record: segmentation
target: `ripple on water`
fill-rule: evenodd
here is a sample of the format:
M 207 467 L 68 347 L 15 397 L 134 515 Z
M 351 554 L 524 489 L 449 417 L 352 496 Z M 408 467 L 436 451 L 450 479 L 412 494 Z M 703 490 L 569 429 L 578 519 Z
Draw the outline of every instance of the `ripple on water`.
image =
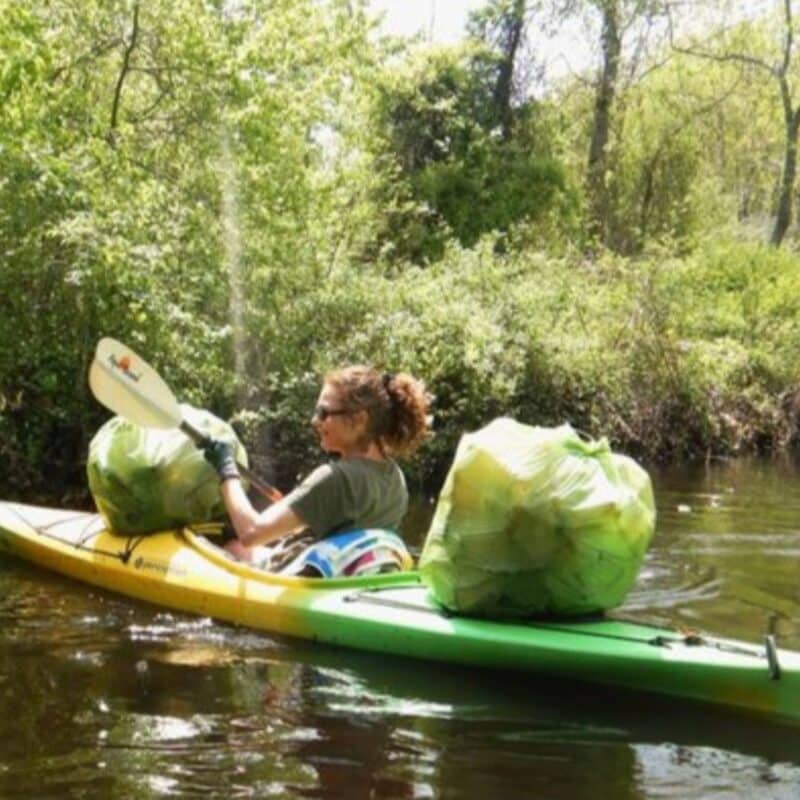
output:
M 772 800 L 797 800 L 800 783 L 800 767 L 793 765 L 702 746 L 687 748 L 672 744 L 657 745 L 634 745 L 633 750 L 636 756 L 638 779 L 642 788 L 647 787 L 648 795 L 684 800 L 688 786 L 702 786 L 702 792 L 697 794 L 707 800 L 747 797 L 768 798 Z

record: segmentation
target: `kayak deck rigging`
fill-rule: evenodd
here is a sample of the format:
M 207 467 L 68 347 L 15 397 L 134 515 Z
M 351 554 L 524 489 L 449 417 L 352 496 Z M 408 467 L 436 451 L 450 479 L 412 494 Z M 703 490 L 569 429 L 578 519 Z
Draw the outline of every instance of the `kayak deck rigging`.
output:
M 761 651 L 757 647 L 706 638 L 693 631 L 681 632 L 668 627 L 646 622 L 647 628 L 661 628 L 666 633 L 643 637 L 590 629 L 591 625 L 612 622 L 641 627 L 644 623 L 615 616 L 593 615 L 592 619 L 579 618 L 572 622 L 563 619 L 555 622 L 537 619 L 480 620 L 486 623 L 521 626 L 525 628 L 564 632 L 576 636 L 589 636 L 647 645 L 660 648 L 668 648 L 676 646 L 695 647 L 711 647 L 723 652 L 751 657 L 768 662 L 768 649 Z M 390 592 L 409 591 L 396 587 L 375 587 L 357 591 L 343 597 L 344 602 L 357 602 L 378 605 L 385 607 L 438 615 L 448 618 L 459 618 L 459 615 L 425 602 L 415 602 L 380 595 Z M 476 619 L 469 616 L 461 619 Z
M 119 559 L 123 564 L 127 563 L 145 536 L 119 537 L 124 544 L 121 550 L 114 550 L 92 546 L 92 543 L 105 529 L 99 516 L 83 512 L 75 512 L 73 516 L 67 516 L 53 521 L 47 524 L 33 524 L 15 509 L 11 503 L 4 505 L 25 525 L 40 536 L 51 539 L 56 542 L 74 547 L 75 549 Z

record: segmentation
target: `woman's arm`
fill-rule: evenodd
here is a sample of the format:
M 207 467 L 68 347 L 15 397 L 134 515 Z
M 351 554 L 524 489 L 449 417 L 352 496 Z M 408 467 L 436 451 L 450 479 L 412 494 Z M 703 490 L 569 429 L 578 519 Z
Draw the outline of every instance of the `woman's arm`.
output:
M 305 523 L 282 498 L 261 512 L 255 511 L 238 478 L 224 480 L 220 487 L 223 499 L 235 531 L 240 542 L 247 547 L 271 542 L 283 536 L 305 528 Z

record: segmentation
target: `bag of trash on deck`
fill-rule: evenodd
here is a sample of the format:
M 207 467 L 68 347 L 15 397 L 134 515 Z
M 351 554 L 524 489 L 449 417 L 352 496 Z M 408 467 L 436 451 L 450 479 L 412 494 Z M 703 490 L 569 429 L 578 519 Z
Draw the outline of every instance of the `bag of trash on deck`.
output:
M 621 604 L 633 586 L 655 528 L 655 505 L 649 474 L 630 458 L 612 452 L 606 440 L 585 441 L 568 424 L 555 428 L 533 427 L 502 417 L 477 432 L 463 435 L 440 496 L 420 560 L 421 577 L 436 600 L 451 611 L 482 616 L 580 615 L 609 609 Z
M 97 432 L 90 443 L 87 471 L 89 487 L 97 507 L 109 528 L 125 534 L 140 534 L 222 519 L 225 512 L 219 489 L 219 480 L 214 470 L 205 459 L 202 451 L 180 430 L 143 428 L 118 416 L 107 421 Z M 193 427 L 208 435 L 235 443 L 237 460 L 247 466 L 247 455 L 230 425 L 204 410 L 182 405 L 183 416 Z

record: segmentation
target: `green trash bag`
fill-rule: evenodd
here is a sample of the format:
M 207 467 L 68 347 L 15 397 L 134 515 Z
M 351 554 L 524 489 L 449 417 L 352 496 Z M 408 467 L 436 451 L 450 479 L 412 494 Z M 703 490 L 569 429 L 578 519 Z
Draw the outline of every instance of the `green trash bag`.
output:
M 110 528 L 124 534 L 140 534 L 175 528 L 191 523 L 201 523 L 224 518 L 224 508 L 215 471 L 206 461 L 201 450 L 180 430 L 145 429 L 120 417 L 113 417 L 101 427 L 91 441 L 87 466 L 89 487 L 99 511 Z M 228 424 L 206 411 L 182 405 L 183 416 L 195 428 L 214 437 L 235 443 L 237 460 L 247 466 L 247 457 L 243 447 Z
M 655 508 L 650 476 L 632 459 L 611 452 L 606 440 L 584 441 L 568 424 L 555 428 L 531 427 L 503 417 L 480 430 L 462 437 L 437 505 L 420 560 L 420 576 L 438 602 L 452 611 L 481 616 L 581 615 L 620 606 L 633 585 L 655 528 Z

